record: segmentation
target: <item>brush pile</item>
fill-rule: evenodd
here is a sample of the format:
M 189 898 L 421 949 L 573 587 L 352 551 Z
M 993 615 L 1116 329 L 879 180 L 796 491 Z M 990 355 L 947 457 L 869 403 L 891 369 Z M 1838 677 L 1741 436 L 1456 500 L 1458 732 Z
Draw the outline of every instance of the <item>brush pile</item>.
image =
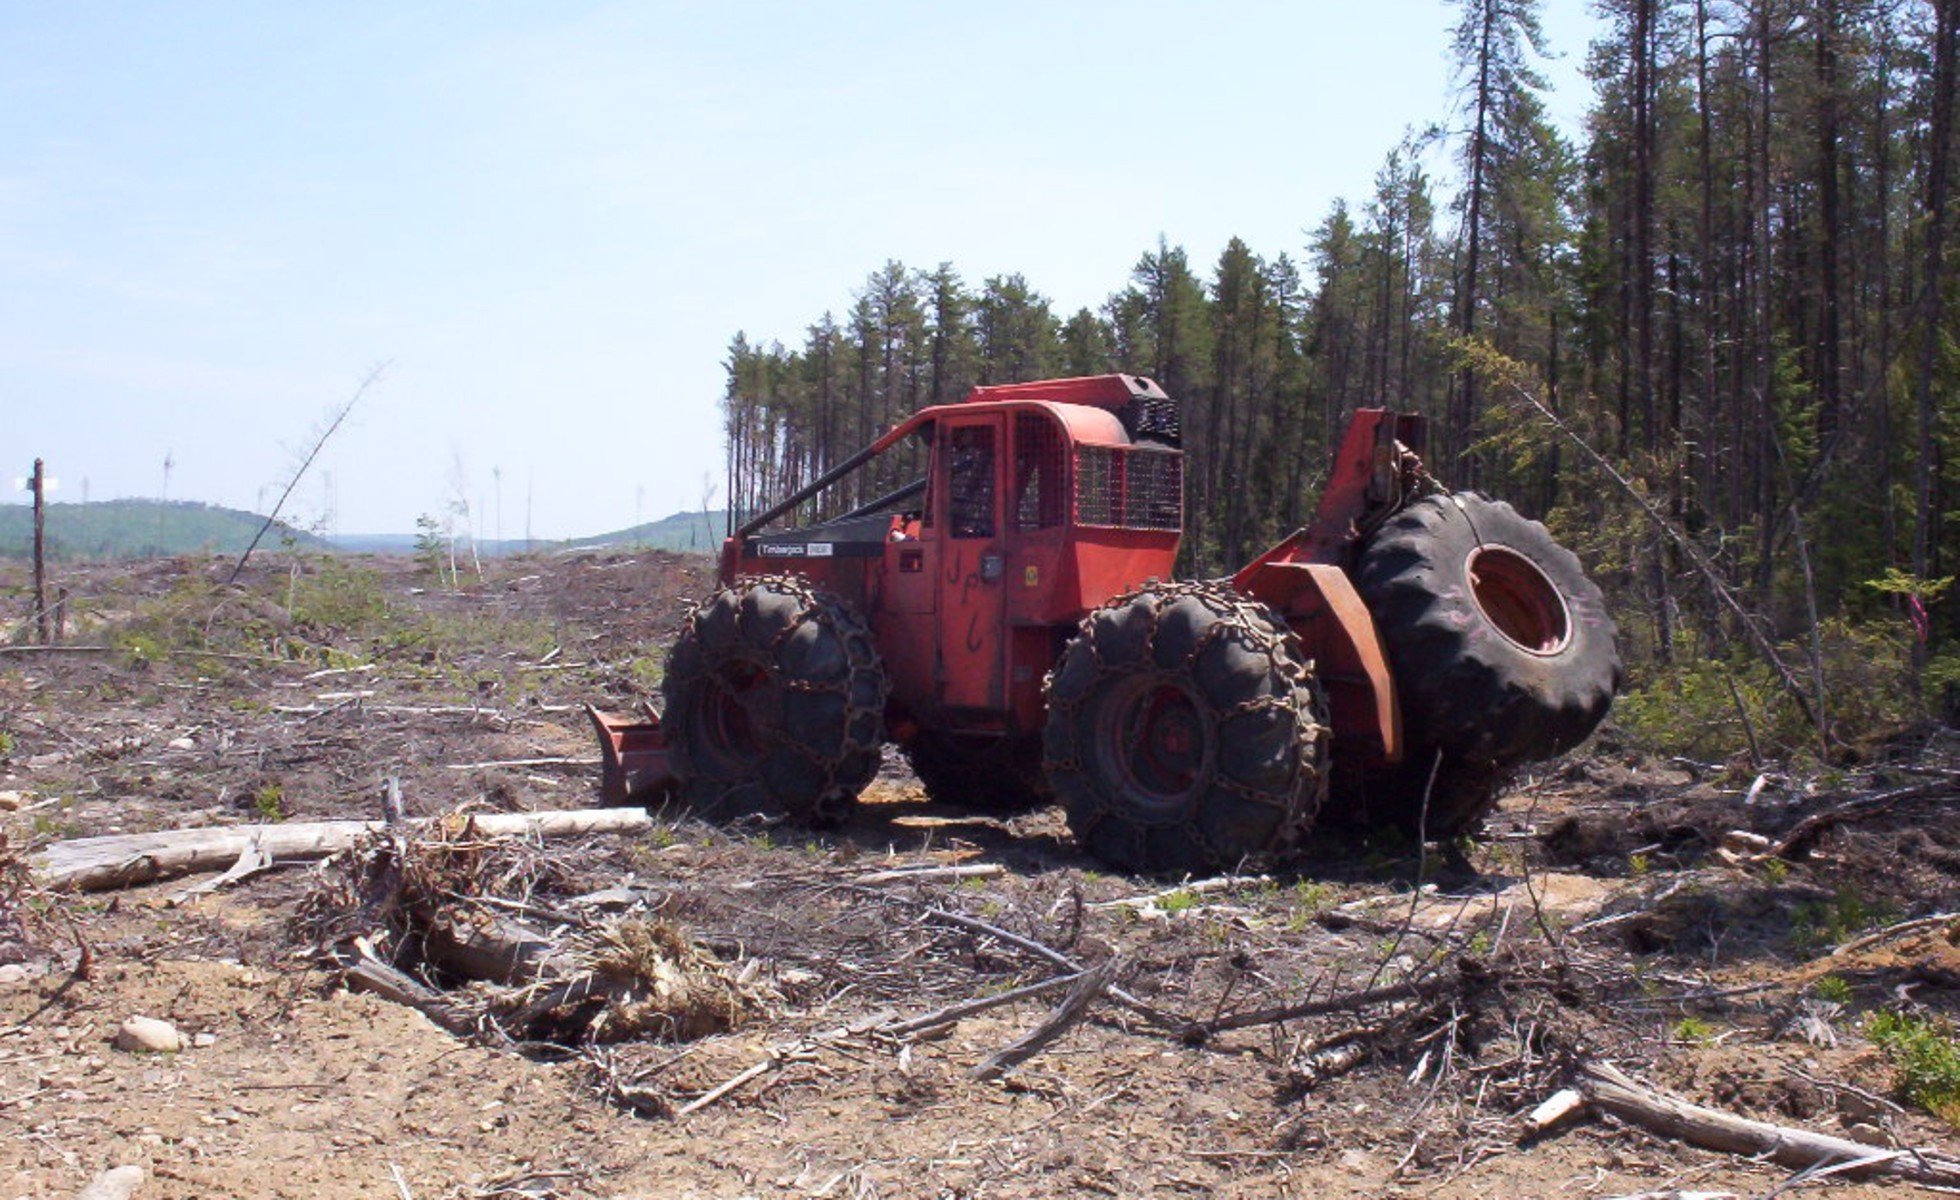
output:
M 396 825 L 367 836 L 323 865 L 317 884 L 300 906 L 295 930 L 344 971 L 349 982 L 419 1008 L 445 1027 L 526 1046 L 575 1046 L 642 1038 L 683 1041 L 736 1028 L 762 1013 L 769 997 L 678 926 L 651 913 L 652 897 L 620 888 L 576 896 L 562 865 L 567 856 L 548 856 L 532 841 L 477 836 L 460 812 L 409 834 Z

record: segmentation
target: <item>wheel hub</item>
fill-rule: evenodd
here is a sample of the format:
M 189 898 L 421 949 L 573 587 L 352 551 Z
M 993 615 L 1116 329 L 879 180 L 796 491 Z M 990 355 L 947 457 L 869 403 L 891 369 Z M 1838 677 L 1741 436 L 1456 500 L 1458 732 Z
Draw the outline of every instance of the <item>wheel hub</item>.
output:
M 1117 740 L 1110 753 L 1131 799 L 1147 809 L 1171 813 L 1203 790 L 1210 771 L 1210 743 L 1205 715 L 1187 683 L 1176 677 L 1147 676 L 1136 679 L 1117 699 L 1115 718 L 1106 728 Z
M 751 715 L 751 707 L 767 683 L 767 673 L 751 663 L 733 663 L 710 678 L 705 712 L 708 741 L 717 752 L 727 755 L 751 754 L 757 749 L 755 724 Z
M 1501 635 L 1527 653 L 1542 656 L 1558 654 L 1571 640 L 1571 620 L 1562 594 L 1534 561 L 1512 549 L 1498 545 L 1482 545 L 1470 554 L 1466 567 L 1472 598 L 1488 621 Z

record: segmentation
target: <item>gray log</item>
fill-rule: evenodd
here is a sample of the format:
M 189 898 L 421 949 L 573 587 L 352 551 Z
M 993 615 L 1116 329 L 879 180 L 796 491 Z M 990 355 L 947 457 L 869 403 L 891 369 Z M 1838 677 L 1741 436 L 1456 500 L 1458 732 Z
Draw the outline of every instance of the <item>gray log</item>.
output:
M 1767 1158 L 1783 1166 L 1802 1169 L 1832 1164 L 1861 1164 L 1841 1172 L 1847 1175 L 1892 1177 L 1944 1188 L 1960 1187 L 1960 1159 L 1916 1149 L 1896 1150 L 1811 1131 L 1771 1124 L 1700 1106 L 1639 1084 L 1606 1063 L 1590 1062 L 1581 1065 L 1575 1082 L 1593 1107 L 1656 1134 L 1720 1151 Z
M 388 828 L 379 821 L 333 821 L 199 828 L 154 833 L 83 838 L 55 843 L 29 858 L 38 883 L 50 889 L 88 891 L 123 888 L 195 872 L 229 868 L 254 841 L 267 856 L 278 862 L 314 861 L 350 847 L 362 835 Z M 471 814 L 466 833 L 483 836 L 530 836 L 549 838 L 645 831 L 652 826 L 647 812 L 632 807 L 527 813 Z M 414 823 L 419 829 L 428 829 L 429 821 Z

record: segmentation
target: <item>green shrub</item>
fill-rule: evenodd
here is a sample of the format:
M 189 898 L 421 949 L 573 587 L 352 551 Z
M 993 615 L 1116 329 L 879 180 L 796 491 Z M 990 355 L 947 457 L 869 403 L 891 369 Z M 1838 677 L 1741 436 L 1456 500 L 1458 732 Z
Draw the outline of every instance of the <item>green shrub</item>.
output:
M 1166 914 L 1173 915 L 1186 911 L 1196 906 L 1199 899 L 1196 894 L 1188 890 L 1180 889 L 1157 899 L 1156 906 Z
M 375 635 L 384 627 L 389 610 L 379 573 L 328 555 L 308 559 L 292 586 L 290 611 L 293 621 L 317 640 Z
M 1867 930 L 1895 919 L 1898 910 L 1886 900 L 1870 901 L 1849 888 L 1840 888 L 1829 901 L 1806 901 L 1799 904 L 1792 910 L 1790 940 L 1792 948 L 1803 954 L 1813 954 L 1841 943 Z
M 1737 700 L 1746 711 L 1760 751 L 1771 758 L 1813 758 L 1817 751 L 1816 732 L 1773 670 L 1753 657 L 1709 658 L 1685 635 L 1676 644 L 1673 664 L 1635 667 L 1635 683 L 1615 704 L 1613 724 L 1629 741 L 1651 752 L 1717 762 L 1746 752 L 1749 738 Z M 1835 617 L 1822 622 L 1817 633 L 1833 731 L 1840 743 L 1857 744 L 1881 740 L 1925 715 L 1912 683 L 1909 632 L 1894 618 L 1876 618 L 1858 623 Z M 1809 694 L 1808 638 L 1783 645 L 1779 651 Z
M 1895 1068 L 1894 1089 L 1902 1099 L 1953 1125 L 1960 1125 L 1960 1050 L 1949 1033 L 1926 1019 L 1892 1012 L 1879 1012 L 1867 1023 L 1866 1034 L 1885 1054 Z
M 1843 977 L 1834 974 L 1822 976 L 1812 983 L 1809 989 L 1812 996 L 1823 1001 L 1840 1004 L 1850 1004 L 1854 997 L 1852 986 Z

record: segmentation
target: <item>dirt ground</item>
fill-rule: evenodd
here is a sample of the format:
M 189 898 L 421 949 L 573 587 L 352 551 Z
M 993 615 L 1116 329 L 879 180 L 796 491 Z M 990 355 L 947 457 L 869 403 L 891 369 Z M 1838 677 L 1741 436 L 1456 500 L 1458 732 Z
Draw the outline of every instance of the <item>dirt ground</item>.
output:
M 579 808 L 596 802 L 596 767 L 582 703 L 625 710 L 657 693 L 660 663 L 687 601 L 709 585 L 705 560 L 651 553 L 498 560 L 450 591 L 408 559 L 259 560 L 234 588 L 214 561 L 60 567 L 75 651 L 0 650 L 0 1198 L 74 1195 L 106 1167 L 142 1166 L 140 1197 L 1586 1196 L 1771 1194 L 1796 1171 L 1694 1148 L 1600 1117 L 1522 1145 L 1519 1122 L 1584 1058 L 1608 1059 L 1649 1084 L 1745 1116 L 1873 1142 L 1956 1151 L 1954 1128 L 1898 1100 L 1892 1063 L 1861 1032 L 1880 1008 L 1951 1019 L 1960 999 L 1960 959 L 1947 922 L 1899 923 L 1960 908 L 1960 831 L 1943 820 L 1956 773 L 1939 736 L 1851 777 L 1794 779 L 1716 765 L 1642 760 L 1616 747 L 1610 727 L 1588 754 L 1525 778 L 1476 840 L 1424 850 L 1330 832 L 1264 872 L 1202 886 L 1106 872 L 1073 848 L 1057 812 L 980 816 L 934 805 L 894 755 L 851 823 L 834 831 L 755 823 L 716 827 L 663 811 L 649 832 L 487 851 L 451 898 L 575 934 L 628 916 L 682 932 L 745 1001 L 731 1027 L 681 1041 L 678 1026 L 621 1040 L 515 1040 L 488 1021 L 460 1037 L 413 1008 L 345 987 L 321 915 L 350 861 L 284 867 L 194 895 L 194 877 L 87 896 L 40 891 L 24 873 L 28 851 L 58 839 L 231 823 L 377 817 L 383 782 L 398 780 L 409 815 Z M 1115 985 L 1080 1023 L 1004 1078 L 975 1079 L 974 1067 L 1042 1022 L 1061 997 L 1054 989 L 909 1036 L 904 1021 L 1067 974 L 1042 948 L 1078 966 L 1115 961 Z M 1900 799 L 1822 832 L 1807 855 L 1751 861 L 1719 850 L 1731 829 L 1774 836 L 1859 793 Z M 186 1040 L 178 1053 L 125 1052 L 111 1039 L 134 1014 L 169 1020 Z M 24 571 L 0 563 L 0 606 L 24 611 Z M 1802 1185 L 1854 1197 L 1901 1189 L 1834 1177 Z M 1332 1011 L 1258 1022 L 1259 1011 L 1314 1000 Z M 1401 984 L 1396 1000 L 1347 1006 L 1354 992 Z M 880 879 L 890 871 L 957 866 L 973 872 Z M 476 986 L 428 975 L 467 1003 Z

